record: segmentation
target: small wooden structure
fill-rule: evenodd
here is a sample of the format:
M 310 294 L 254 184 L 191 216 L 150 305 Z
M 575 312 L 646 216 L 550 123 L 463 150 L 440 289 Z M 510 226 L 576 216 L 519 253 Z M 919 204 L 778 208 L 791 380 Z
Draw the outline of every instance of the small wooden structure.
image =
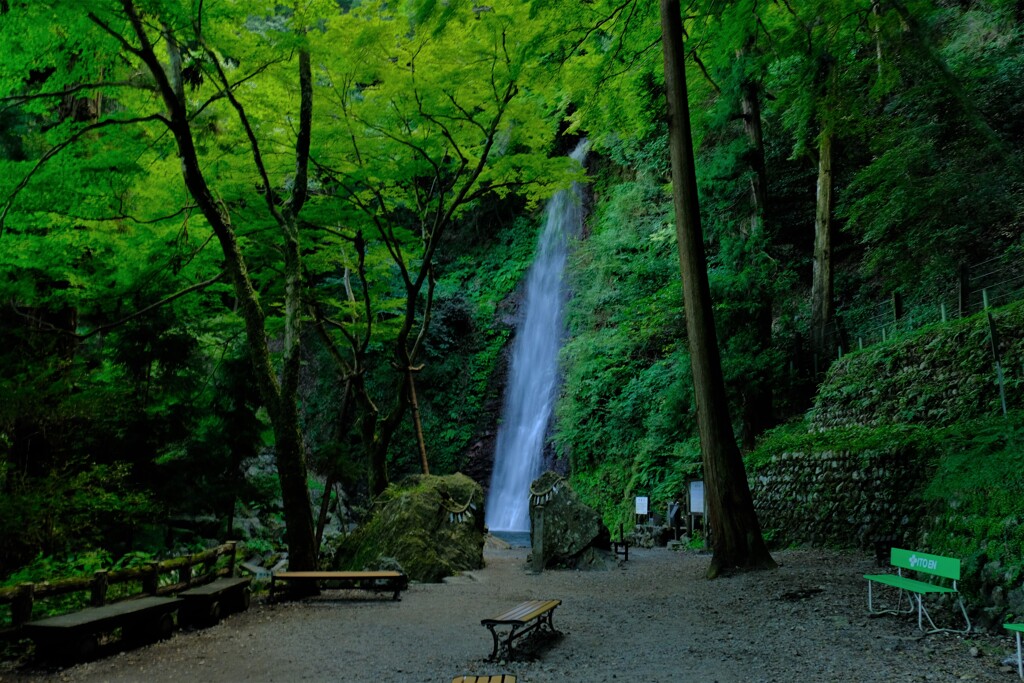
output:
M 394 601 L 400 600 L 400 592 L 408 587 L 408 578 L 404 573 L 396 571 L 298 571 L 294 572 L 279 572 L 272 575 L 268 599 L 273 602 L 276 597 L 289 594 L 288 585 L 314 584 L 318 588 L 325 587 L 339 589 L 355 589 L 383 593 L 392 592 Z
M 481 620 L 481 624 L 490 631 L 493 639 L 493 649 L 489 658 L 492 662 L 497 659 L 500 652 L 504 653 L 507 659 L 511 659 L 514 653 L 513 644 L 514 640 L 535 630 L 544 628 L 554 633 L 558 631 L 553 627 L 552 616 L 555 609 L 561 604 L 561 600 L 528 600 L 494 617 Z M 503 637 L 498 634 L 496 628 L 505 626 L 511 627 L 507 634 Z

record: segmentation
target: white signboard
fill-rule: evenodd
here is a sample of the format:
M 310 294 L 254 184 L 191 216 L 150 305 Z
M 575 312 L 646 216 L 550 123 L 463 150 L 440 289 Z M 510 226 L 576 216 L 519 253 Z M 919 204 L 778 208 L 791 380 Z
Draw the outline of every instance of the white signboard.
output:
M 645 497 L 636 497 L 635 501 L 636 515 L 648 515 L 648 509 L 649 501 L 648 497 L 644 496 Z
M 691 481 L 689 484 L 689 510 L 690 514 L 704 514 L 704 481 Z

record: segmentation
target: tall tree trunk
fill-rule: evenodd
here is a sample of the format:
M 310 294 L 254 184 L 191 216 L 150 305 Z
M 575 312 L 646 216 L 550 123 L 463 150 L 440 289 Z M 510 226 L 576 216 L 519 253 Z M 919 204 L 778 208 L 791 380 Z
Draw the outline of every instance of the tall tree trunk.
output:
M 765 228 L 767 208 L 767 178 L 760 107 L 759 86 L 756 82 L 748 81 L 741 86 L 741 108 L 749 149 L 749 156 L 752 173 L 750 180 L 750 217 L 748 241 L 752 247 L 748 252 L 753 251 L 760 259 L 767 239 Z M 752 451 L 757 437 L 773 425 L 773 393 L 769 366 L 764 362 L 759 362 L 756 376 L 743 388 L 743 447 Z M 771 347 L 772 299 L 766 282 L 758 281 L 751 295 L 754 299 L 751 324 L 756 332 L 754 339 L 754 348 L 750 349 L 755 359 L 766 358 Z
M 732 568 L 772 568 L 776 566 L 765 544 L 754 508 L 742 459 L 732 431 L 715 332 L 700 219 L 684 65 L 683 34 L 679 0 L 661 0 L 662 44 L 664 56 L 666 94 L 668 106 L 674 206 L 687 327 L 704 469 L 705 492 L 711 529 L 713 555 L 707 575 L 711 579 Z
M 818 172 L 816 200 L 814 249 L 811 300 L 812 343 L 815 351 L 824 362 L 830 358 L 833 350 L 830 341 L 833 337 L 829 332 L 829 326 L 834 320 L 834 306 L 832 250 L 832 203 L 833 189 L 832 152 L 833 134 L 827 126 L 820 133 L 818 156 Z
M 176 140 L 186 187 L 210 225 L 221 247 L 244 324 L 257 384 L 274 432 L 276 462 L 281 483 L 290 569 L 309 570 L 317 568 L 317 554 L 311 505 L 308 492 L 305 451 L 299 425 L 297 399 L 298 342 L 296 306 L 299 262 L 294 218 L 305 199 L 305 164 L 308 160 L 308 146 L 303 150 L 303 130 L 308 128 L 312 88 L 308 54 L 300 55 L 300 87 L 302 91 L 297 156 L 296 191 L 284 216 L 275 208 L 272 188 L 268 185 L 265 192 L 269 210 L 281 227 L 285 238 L 287 302 L 285 358 L 280 382 L 275 371 L 268 344 L 264 313 L 253 285 L 227 208 L 214 194 L 203 173 L 185 102 L 173 82 L 180 82 L 180 73 L 170 78 L 157 56 L 133 0 L 120 0 L 125 14 L 139 43 L 138 54 L 152 75 L 168 111 L 168 126 Z M 235 106 L 243 123 L 247 124 L 242 110 L 228 90 L 227 97 Z M 258 160 L 258 148 L 252 151 Z

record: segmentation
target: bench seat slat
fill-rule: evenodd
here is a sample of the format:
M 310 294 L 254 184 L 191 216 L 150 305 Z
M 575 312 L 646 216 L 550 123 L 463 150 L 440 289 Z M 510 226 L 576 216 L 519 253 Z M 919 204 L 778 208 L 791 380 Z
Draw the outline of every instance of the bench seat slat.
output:
M 531 600 L 523 603 L 495 617 L 482 620 L 481 624 L 488 625 L 508 624 L 519 625 L 524 625 L 544 613 L 553 609 L 561 604 L 561 600 Z
M 177 608 L 183 601 L 177 598 L 153 596 L 112 603 L 103 606 L 86 608 L 72 613 L 47 618 L 25 624 L 25 629 L 30 632 L 54 631 L 64 629 L 74 629 L 90 625 L 119 624 L 121 618 L 128 615 L 144 613 L 151 610 L 160 611 L 170 611 Z
M 251 578 L 246 577 L 237 579 L 225 578 L 218 579 L 213 582 L 191 588 L 178 594 L 178 596 L 183 598 L 215 596 L 221 593 L 241 587 L 245 587 L 249 586 L 251 582 Z
M 958 592 L 950 587 L 937 585 L 894 575 L 885 574 L 881 575 L 864 575 L 864 578 L 868 580 L 917 593 L 953 593 Z
M 401 572 L 393 571 L 354 571 L 350 572 L 342 571 L 295 571 L 293 572 L 279 572 L 272 575 L 278 579 L 283 580 L 297 579 L 342 580 L 375 579 L 397 579 L 404 576 Z
M 393 600 L 399 600 L 400 591 L 408 589 L 408 576 L 399 571 L 381 570 L 383 571 L 290 571 L 274 573 L 271 577 L 270 594 L 271 602 L 278 595 L 286 592 L 285 584 L 294 583 L 336 584 L 336 587 L 358 590 L 369 590 L 377 592 L 394 592 Z

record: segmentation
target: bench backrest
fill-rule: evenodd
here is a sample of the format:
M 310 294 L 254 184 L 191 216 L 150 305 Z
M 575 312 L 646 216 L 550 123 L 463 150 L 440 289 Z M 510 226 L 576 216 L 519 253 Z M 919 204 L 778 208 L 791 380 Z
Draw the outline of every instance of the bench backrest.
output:
M 903 569 L 908 569 L 958 581 L 960 577 L 960 561 L 956 559 L 897 548 L 893 547 L 891 551 L 891 565 Z

